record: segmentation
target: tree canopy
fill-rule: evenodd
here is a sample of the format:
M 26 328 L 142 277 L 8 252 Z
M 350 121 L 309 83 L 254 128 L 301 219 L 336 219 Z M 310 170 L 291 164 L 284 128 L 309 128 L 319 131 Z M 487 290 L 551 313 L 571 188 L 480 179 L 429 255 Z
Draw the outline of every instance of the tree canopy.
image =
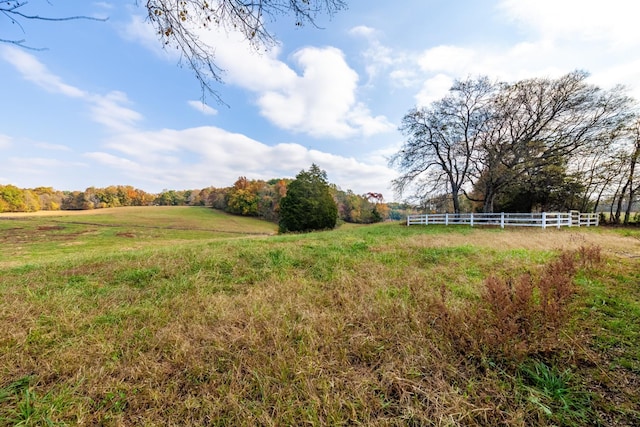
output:
M 576 206 L 563 206 L 575 209 L 584 197 L 578 197 L 588 186 L 576 185 L 587 173 L 578 165 L 617 145 L 630 134 L 628 130 L 636 115 L 633 102 L 620 87 L 605 91 L 587 82 L 588 73 L 581 71 L 574 71 L 558 78 L 533 78 L 510 83 L 490 83 L 486 77 L 456 82 L 446 97 L 426 107 L 412 109 L 405 115 L 401 129 L 408 139 L 390 162 L 403 174 L 393 182 L 397 192 L 403 192 L 412 185 L 418 198 L 441 194 L 450 194 L 455 212 L 460 212 L 459 193 L 480 205 L 483 212 L 493 212 L 497 200 L 502 206 L 523 205 L 522 201 L 507 200 L 509 194 L 516 196 L 526 193 L 538 201 L 542 209 L 550 203 L 553 194 L 564 194 L 565 203 L 570 198 L 566 191 L 574 192 Z
M 182 190 L 165 189 L 157 194 L 152 194 L 128 185 L 114 185 L 103 188 L 90 187 L 82 191 L 61 191 L 48 187 L 39 187 L 30 189 L 20 188 L 13 185 L 0 185 L 0 212 L 33 212 L 41 210 L 85 210 L 131 206 L 157 205 L 162 206 L 207 206 L 236 215 L 257 217 L 275 223 L 279 222 L 281 201 L 287 193 L 287 187 L 294 180 L 290 179 L 275 178 L 268 181 L 249 179 L 241 175 L 232 186 L 217 188 L 212 186 L 200 189 Z M 343 191 L 333 184 L 328 184 L 329 191 L 337 206 L 338 219 L 345 222 L 366 224 L 381 221 L 389 218 L 400 219 L 410 211 L 410 207 L 396 204 L 393 209 L 385 203 L 381 193 L 368 193 L 360 196 L 349 190 Z

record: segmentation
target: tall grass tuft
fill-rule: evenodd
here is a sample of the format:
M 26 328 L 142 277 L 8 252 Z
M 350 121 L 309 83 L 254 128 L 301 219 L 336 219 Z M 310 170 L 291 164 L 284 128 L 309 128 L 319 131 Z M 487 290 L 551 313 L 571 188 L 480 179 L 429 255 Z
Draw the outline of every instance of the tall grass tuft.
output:
M 591 406 L 591 399 L 589 394 L 584 392 L 573 384 L 574 380 L 573 375 L 570 369 L 562 370 L 538 360 L 533 360 L 521 365 L 519 369 L 519 377 L 527 394 L 527 399 L 544 418 L 550 420 L 552 424 L 567 426 L 580 426 L 592 424 L 596 417 Z

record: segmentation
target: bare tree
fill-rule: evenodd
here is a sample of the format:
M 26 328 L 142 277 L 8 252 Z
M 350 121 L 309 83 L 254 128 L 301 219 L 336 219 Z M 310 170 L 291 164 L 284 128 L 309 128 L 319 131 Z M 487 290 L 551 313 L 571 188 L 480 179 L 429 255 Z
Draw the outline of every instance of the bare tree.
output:
M 532 183 L 548 182 L 543 175 L 562 169 L 568 178 L 577 185 L 571 185 L 575 204 L 583 185 L 574 179 L 588 166 L 614 166 L 619 163 L 611 155 L 634 117 L 633 102 L 620 86 L 610 90 L 603 90 L 586 82 L 588 73 L 576 70 L 557 79 L 537 78 L 510 83 L 490 84 L 486 78 L 472 81 L 457 82 L 446 97 L 427 108 L 413 109 L 404 117 L 401 129 L 408 138 L 400 151 L 389 162 L 401 171 L 402 175 L 394 181 L 394 187 L 400 194 L 410 186 L 421 196 L 446 193 L 451 195 L 456 212 L 460 210 L 459 194 L 465 194 L 471 201 L 482 202 L 484 212 L 493 212 L 495 199 L 527 178 Z M 599 199 L 611 181 L 616 181 L 620 173 L 607 171 L 589 176 L 588 193 L 597 192 Z M 619 189 L 626 195 L 635 186 L 631 183 Z M 470 195 L 466 190 L 471 184 L 474 190 Z
M 556 79 L 541 78 L 525 80 L 512 84 L 503 84 L 491 105 L 490 120 L 481 151 L 478 181 L 482 181 L 483 207 L 484 212 L 492 212 L 495 198 L 503 188 L 531 170 L 539 170 L 560 158 L 565 158 L 612 141 L 611 136 L 625 127 L 632 116 L 630 105 L 632 100 L 625 96 L 622 87 L 607 91 L 586 83 L 587 72 L 576 71 Z
M 617 146 L 606 147 L 603 143 L 605 149 L 582 155 L 573 156 L 572 163 L 573 172 L 579 177 L 584 186 L 579 209 L 582 212 L 597 212 L 603 200 L 611 196 L 610 192 L 614 183 L 620 180 L 624 170 L 625 159 L 628 154 Z
M 465 184 L 469 183 L 472 170 L 474 166 L 473 158 L 480 145 L 487 121 L 487 106 L 495 86 L 485 77 L 474 80 L 456 81 L 446 97 L 427 108 L 413 108 L 404 117 L 400 129 L 408 138 L 399 152 L 394 155 L 390 163 L 401 171 L 402 175 L 393 182 L 395 190 L 401 195 L 410 185 L 414 185 L 418 194 L 435 194 L 444 191 L 451 195 L 455 213 L 460 212 L 459 196 L 464 190 Z
M 640 186 L 637 180 L 638 171 L 637 164 L 640 159 L 640 120 L 637 120 L 628 130 L 628 140 L 629 144 L 626 152 L 623 153 L 620 159 L 621 161 L 622 174 L 618 189 L 616 192 L 617 199 L 616 210 L 613 220 L 616 224 L 620 222 L 623 206 L 626 201 L 626 207 L 624 211 L 624 217 L 623 222 L 625 225 L 629 223 L 632 207 L 635 201 L 636 194 Z
M 633 151 L 630 157 L 629 180 L 628 179 L 629 187 L 629 195 L 627 208 L 625 212 L 624 224 L 628 224 L 630 220 L 631 211 L 637 196 L 637 194 L 640 189 L 640 168 L 638 168 L 638 163 L 640 160 L 640 120 L 637 120 L 632 129 L 632 136 L 634 144 Z

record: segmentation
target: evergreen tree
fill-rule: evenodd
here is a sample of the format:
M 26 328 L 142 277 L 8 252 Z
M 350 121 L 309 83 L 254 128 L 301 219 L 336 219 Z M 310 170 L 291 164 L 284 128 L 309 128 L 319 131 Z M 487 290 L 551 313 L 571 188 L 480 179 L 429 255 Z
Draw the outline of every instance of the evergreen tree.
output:
M 308 171 L 301 171 L 288 186 L 286 196 L 281 200 L 279 228 L 281 232 L 305 232 L 315 230 L 333 229 L 336 225 L 338 212 L 336 203 L 331 195 L 325 171 L 322 170 L 314 163 Z

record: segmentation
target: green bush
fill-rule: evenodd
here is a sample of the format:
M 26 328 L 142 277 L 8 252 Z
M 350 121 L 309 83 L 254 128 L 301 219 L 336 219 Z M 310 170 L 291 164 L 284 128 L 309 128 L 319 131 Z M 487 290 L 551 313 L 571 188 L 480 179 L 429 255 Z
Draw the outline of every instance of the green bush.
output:
M 287 187 L 287 195 L 281 200 L 279 228 L 281 232 L 304 232 L 316 230 L 332 229 L 336 226 L 338 214 L 337 206 L 331 194 L 327 179 L 326 172 L 317 167 L 314 163 L 308 171 L 301 171 Z

